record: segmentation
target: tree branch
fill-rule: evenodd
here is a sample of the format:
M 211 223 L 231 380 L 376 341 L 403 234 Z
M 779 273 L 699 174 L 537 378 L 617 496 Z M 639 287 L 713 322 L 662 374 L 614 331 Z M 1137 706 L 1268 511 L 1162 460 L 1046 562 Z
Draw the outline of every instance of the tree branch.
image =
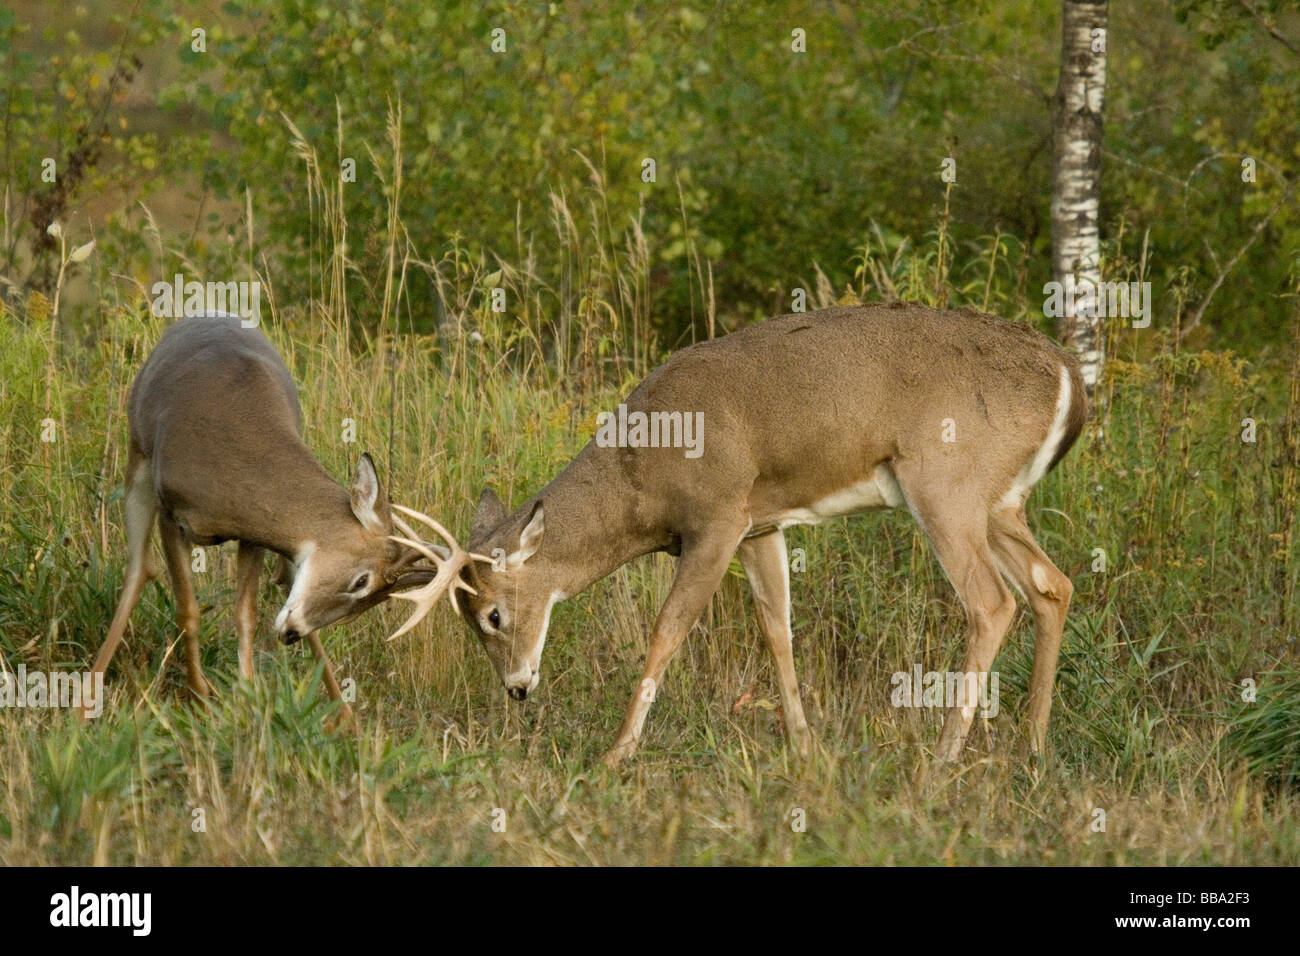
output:
M 1300 49 L 1292 42 L 1278 31 L 1275 25 L 1258 12 L 1248 0 L 1238 0 L 1239 4 L 1252 16 L 1262 29 L 1293 54 L 1300 55 Z
M 1256 224 L 1246 242 L 1240 247 L 1220 270 L 1210 288 L 1194 312 L 1189 322 L 1179 331 L 1178 336 L 1180 341 L 1199 325 L 1211 300 L 1230 272 L 1256 241 L 1273 218 L 1290 199 L 1296 185 L 1289 182 L 1277 202 L 1264 218 Z

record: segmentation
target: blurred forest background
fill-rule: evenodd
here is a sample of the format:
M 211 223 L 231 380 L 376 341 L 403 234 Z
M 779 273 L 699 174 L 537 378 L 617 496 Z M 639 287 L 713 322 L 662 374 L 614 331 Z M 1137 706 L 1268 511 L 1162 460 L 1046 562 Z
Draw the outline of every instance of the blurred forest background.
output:
M 186 271 L 207 278 L 259 272 L 282 304 L 327 297 L 330 266 L 310 260 L 317 238 L 344 249 L 346 278 L 335 291 L 352 324 L 373 329 L 380 319 L 392 247 L 389 202 L 400 189 L 398 260 L 407 252 L 445 269 L 526 269 L 557 334 L 584 324 L 607 330 L 572 252 L 645 257 L 644 289 L 613 289 L 608 301 L 644 296 L 664 348 L 707 333 L 711 302 L 721 329 L 789 310 L 792 288 L 864 291 L 882 284 L 867 262 L 901 263 L 897 252 L 945 226 L 954 298 L 982 304 L 991 242 L 1006 252 L 997 281 L 1034 305 L 1049 274 L 1051 129 L 1048 101 L 1060 65 L 1059 5 L 1053 0 L 743 3 L 182 3 L 141 0 L 135 3 L 9 4 L 0 14 L 6 221 L 0 269 L 8 302 L 51 289 L 59 269 L 48 222 L 64 218 L 74 242 L 96 237 L 115 273 L 80 277 L 128 295 L 130 283 Z M 1285 337 L 1300 241 L 1295 198 L 1300 71 L 1294 3 L 1277 0 L 1140 0 L 1111 8 L 1101 210 L 1105 278 L 1151 280 L 1156 326 L 1168 328 L 1197 315 L 1192 341 L 1257 354 Z M 402 326 L 425 332 L 449 318 L 427 272 L 401 309 Z M 948 191 L 938 175 L 944 157 L 956 159 L 957 183 Z M 57 161 L 58 186 L 40 181 L 42 158 Z M 355 160 L 356 187 L 339 184 L 342 159 Z M 1257 161 L 1257 182 L 1242 183 L 1242 158 Z M 793 28 L 806 30 L 807 53 L 791 52 Z M 336 211 L 346 217 L 347 235 L 328 235 Z M 206 30 L 206 53 L 192 50 L 193 28 Z M 643 159 L 656 160 L 656 183 L 642 181 Z M 576 251 L 556 243 L 557 227 L 578 241 Z M 496 29 L 504 30 L 504 53 L 489 49 Z

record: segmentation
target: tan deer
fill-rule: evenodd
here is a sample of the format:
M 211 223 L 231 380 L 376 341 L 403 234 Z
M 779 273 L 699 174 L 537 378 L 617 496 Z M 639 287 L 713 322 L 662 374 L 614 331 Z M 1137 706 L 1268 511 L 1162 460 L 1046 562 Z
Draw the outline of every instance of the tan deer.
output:
M 620 408 L 616 448 L 597 434 L 552 482 L 510 514 L 492 491 L 483 492 L 469 537 L 470 549 L 497 557 L 492 567 L 474 563 L 462 552 L 445 563 L 468 593 L 457 609 L 478 635 L 512 697 L 520 701 L 536 687 L 552 607 L 634 558 L 657 550 L 679 555 L 675 576 L 652 631 L 644 671 L 607 762 L 612 765 L 635 751 L 649 707 L 670 660 L 714 593 L 737 551 L 751 585 L 763 634 L 774 661 L 788 737 L 806 754 L 812 739 L 801 705 L 792 652 L 789 570 L 783 529 L 878 508 L 907 507 L 927 536 L 968 615 L 964 671 L 986 679 L 1015 613 L 1004 575 L 1032 608 L 1037 631 L 1028 708 L 1032 745 L 1044 744 L 1071 582 L 1038 547 L 1026 523 L 1024 504 L 1029 491 L 1070 448 L 1087 420 L 1087 401 L 1076 360 L 1033 329 L 970 310 L 946 311 L 899 303 L 782 316 L 679 351 L 643 381 Z M 939 739 L 937 756 L 948 761 L 959 755 L 977 708 L 973 700 L 949 710 Z M 427 612 L 450 578 L 401 596 L 420 602 L 405 631 Z M 682 447 L 689 414 L 696 423 L 695 449 Z
M 203 698 L 209 692 L 200 661 L 199 612 L 191 570 L 192 547 L 238 540 L 234 612 L 240 676 L 252 679 L 257 589 L 266 550 L 282 556 L 281 584 L 287 584 L 286 564 L 292 568 L 292 584 L 275 623 L 281 642 L 291 644 L 305 636 L 322 667 L 327 690 L 338 701 L 341 691 L 316 631 L 347 620 L 388 598 L 394 588 L 429 581 L 429 571 L 415 569 L 422 552 L 394 542 L 390 504 L 368 455 L 362 455 L 350 488 L 339 486 L 313 456 L 301 438 L 301 413 L 291 373 L 264 335 L 231 316 L 207 315 L 180 320 L 168 328 L 136 377 L 127 400 L 130 434 L 125 497 L 128 565 L 121 596 L 93 671 L 106 670 L 146 584 L 158 575 L 151 558 L 150 537 L 156 517 L 183 638 L 190 691 Z M 352 717 L 344 701 L 341 715 Z

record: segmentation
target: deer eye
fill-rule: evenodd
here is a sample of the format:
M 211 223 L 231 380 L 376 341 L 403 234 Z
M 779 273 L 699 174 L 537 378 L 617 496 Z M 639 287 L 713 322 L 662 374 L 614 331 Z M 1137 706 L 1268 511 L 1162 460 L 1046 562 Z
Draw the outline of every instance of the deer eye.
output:
M 349 589 L 350 593 L 355 593 L 365 589 L 369 585 L 370 577 L 368 573 L 362 573 L 355 579 Z
M 493 629 L 499 629 L 500 625 L 500 615 L 498 610 L 495 608 L 488 613 L 488 622 Z

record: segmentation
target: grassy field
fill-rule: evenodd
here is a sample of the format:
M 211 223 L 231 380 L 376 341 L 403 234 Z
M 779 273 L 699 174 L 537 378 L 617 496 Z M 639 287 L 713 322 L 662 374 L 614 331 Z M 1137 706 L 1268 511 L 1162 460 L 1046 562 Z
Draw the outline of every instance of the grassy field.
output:
M 618 773 L 594 765 L 612 739 L 639 672 L 649 624 L 667 589 L 672 559 L 657 555 L 627 567 L 555 610 L 540 689 L 522 706 L 509 701 L 479 647 L 445 607 L 398 643 L 384 641 L 406 608 L 384 608 L 325 635 L 341 676 L 356 682 L 359 735 L 323 730 L 329 706 L 308 652 L 276 646 L 269 632 L 279 593 L 264 587 L 255 685 L 239 685 L 230 612 L 233 548 L 212 549 L 200 583 L 205 667 L 219 694 L 207 711 L 185 703 L 169 594 L 153 584 L 109 673 L 105 715 L 85 726 L 66 710 L 0 709 L 0 864 L 816 863 L 1277 864 L 1300 859 L 1294 627 L 1297 390 L 1290 356 L 1249 365 L 1224 353 L 1187 354 L 1146 340 L 1139 362 L 1137 333 L 1118 333 L 1101 407 L 1075 450 L 1030 498 L 1031 527 L 1077 588 L 1062 655 L 1048 757 L 1028 756 L 1022 720 L 1032 632 L 1023 611 L 999 660 L 1002 712 L 977 730 L 959 765 L 932 764 L 941 711 L 891 707 L 891 673 L 958 667 L 963 614 L 924 540 L 905 513 L 855 519 L 789 533 L 807 566 L 793 576 L 797 667 L 818 746 L 805 765 L 784 744 L 775 685 L 738 564 L 669 671 L 637 758 Z M 392 331 L 406 287 L 382 299 L 377 335 L 367 337 L 332 312 L 328 290 L 311 307 L 264 310 L 263 324 L 299 379 L 309 445 L 340 480 L 363 449 L 373 452 L 394 499 L 437 515 L 463 534 L 483 484 L 516 501 L 544 483 L 593 433 L 595 412 L 610 407 L 661 352 L 651 340 L 615 353 L 613 330 L 593 321 L 557 336 L 525 267 L 485 276 L 481 266 L 444 262 L 436 286 L 450 318 L 437 336 Z M 42 295 L 0 320 L 0 651 L 9 669 L 87 669 L 111 617 L 125 565 L 120 500 L 126 438 L 124 400 L 132 376 L 165 325 L 136 302 L 102 296 L 69 327 Z M 637 312 L 635 245 L 625 259 L 587 259 L 580 279 Z M 476 304 L 490 284 L 505 283 L 521 309 L 501 317 Z M 913 270 L 891 267 L 908 298 L 928 288 L 923 257 Z M 357 442 L 343 442 L 343 418 L 356 420 Z M 1255 442 L 1242 441 L 1244 418 L 1256 421 Z M 1247 678 L 1259 686 L 1254 702 L 1242 699 Z

